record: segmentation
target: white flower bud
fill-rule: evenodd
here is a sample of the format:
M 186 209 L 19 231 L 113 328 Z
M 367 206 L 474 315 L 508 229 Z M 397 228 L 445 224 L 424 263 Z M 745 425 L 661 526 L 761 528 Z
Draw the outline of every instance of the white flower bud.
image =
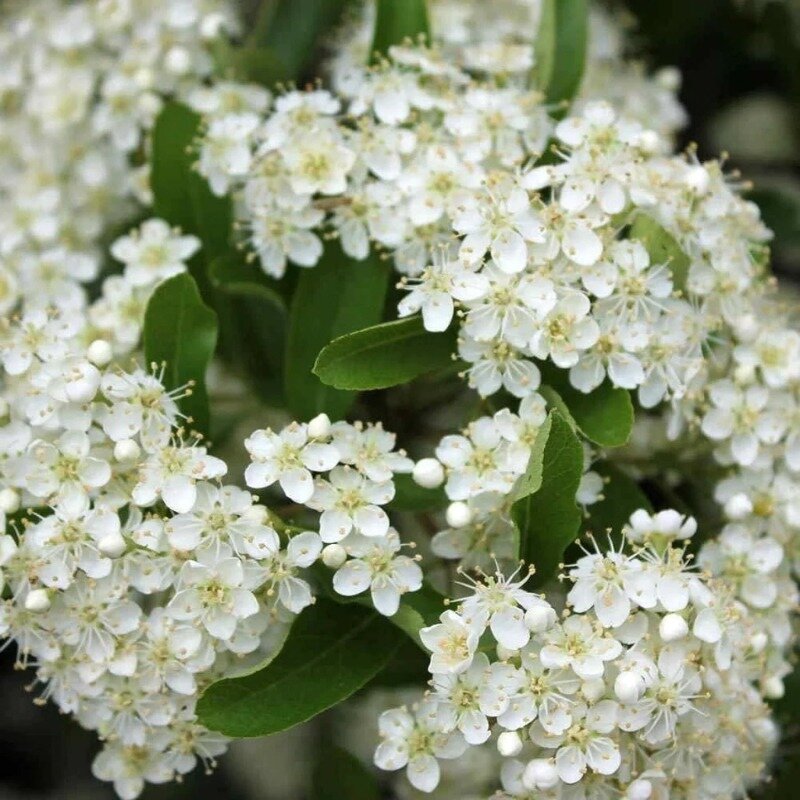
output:
M 249 521 L 261 525 L 269 525 L 269 515 L 266 507 L 262 505 L 257 504 L 249 507 L 242 512 L 242 517 L 245 518 Z
M 509 648 L 502 645 L 503 644 L 498 643 L 496 647 L 496 652 L 498 657 L 501 661 L 505 661 L 509 660 L 517 655 L 519 651 L 516 649 Z
M 652 785 L 648 780 L 638 779 L 629 785 L 625 795 L 627 800 L 648 800 L 652 794 Z
M 170 48 L 165 57 L 164 63 L 167 70 L 176 75 L 182 75 L 187 73 L 191 67 L 191 57 L 187 50 L 183 47 L 177 45 Z
M 20 506 L 20 497 L 17 491 L 9 487 L 0 490 L 0 512 L 8 514 L 12 514 L 19 510 Z
M 765 648 L 769 641 L 768 635 L 762 631 L 758 631 L 751 636 L 750 643 L 751 648 L 754 654 L 760 654 Z
M 523 747 L 523 743 L 519 734 L 515 731 L 505 731 L 499 735 L 497 742 L 497 749 L 501 756 L 506 757 L 513 757 L 519 754 Z
M 524 770 L 522 778 L 522 782 L 526 789 L 530 790 L 541 789 L 550 789 L 555 787 L 559 782 L 559 778 L 557 770 L 553 762 L 545 759 L 534 759 L 527 764 Z
M 103 367 L 107 365 L 111 362 L 113 355 L 112 347 L 108 341 L 101 339 L 95 339 L 89 346 L 87 352 L 87 357 L 90 362 L 96 366 Z
M 659 632 L 661 637 L 664 642 L 670 642 L 682 639 L 688 634 L 689 628 L 685 619 L 680 615 L 676 613 L 668 613 L 661 621 L 659 625 Z
M 423 458 L 416 463 L 413 469 L 412 476 L 414 481 L 423 488 L 432 489 L 439 487 L 444 481 L 445 476 L 442 464 L 436 458 Z
M 218 12 L 208 14 L 203 17 L 200 26 L 201 37 L 207 40 L 217 38 L 220 34 L 226 22 L 224 15 Z
M 740 520 L 750 515 L 753 510 L 753 504 L 749 497 L 744 493 L 737 493 L 728 499 L 724 506 L 724 510 L 727 517 L 732 520 Z
M 645 130 L 639 134 L 637 143 L 640 149 L 641 149 L 648 153 L 656 153 L 660 148 L 662 142 L 661 138 L 655 131 L 649 130 Z
M 680 87 L 682 82 L 682 78 L 679 68 L 668 66 L 658 70 L 655 75 L 655 79 L 659 86 L 668 91 L 677 91 Z
M 585 700 L 590 703 L 594 703 L 601 699 L 606 694 L 606 685 L 602 678 L 597 677 L 585 680 L 581 685 L 581 693 Z
M 25 600 L 25 606 L 26 610 L 36 613 L 47 611 L 51 604 L 48 591 L 40 588 L 31 590 L 28 594 Z
M 733 371 L 733 376 L 736 383 L 743 386 L 752 384 L 756 379 L 756 370 L 755 365 L 749 364 L 738 364 Z
M 548 605 L 540 605 L 536 604 L 526 611 L 524 619 L 527 627 L 534 633 L 541 633 L 549 629 L 555 623 L 557 616 L 554 610 Z
M 465 502 L 457 501 L 450 504 L 446 511 L 446 520 L 448 525 L 453 528 L 460 528 L 469 524 L 472 519 L 472 513 L 468 505 Z
M 705 195 L 709 188 L 710 182 L 710 177 L 706 168 L 701 165 L 697 165 L 688 169 L 684 179 L 686 186 L 695 194 L 699 196 Z
M 141 451 L 140 447 L 137 442 L 131 439 L 124 439 L 115 443 L 113 452 L 115 460 L 123 462 L 128 461 L 133 461 L 139 458 Z
M 307 423 L 307 431 L 309 438 L 316 439 L 326 438 L 330 435 L 331 425 L 330 419 L 326 413 L 320 413 Z
M 617 697 L 621 702 L 628 704 L 638 702 L 644 689 L 644 683 L 638 675 L 630 671 L 623 671 L 617 676 L 614 686 L 614 690 Z
M 127 545 L 123 536 L 119 531 L 114 531 L 101 538 L 97 546 L 99 551 L 104 555 L 110 558 L 117 558 L 125 552 Z
M 154 84 L 154 74 L 152 69 L 145 67 L 136 70 L 133 76 L 133 78 L 138 87 L 142 89 L 150 89 Z
M 324 547 L 321 553 L 321 558 L 326 567 L 337 569 L 343 565 L 347 559 L 347 553 L 344 547 L 337 543 L 333 543 Z
M 781 678 L 777 676 L 771 676 L 762 681 L 762 691 L 765 697 L 769 699 L 779 699 L 783 697 L 785 692 L 784 684 Z

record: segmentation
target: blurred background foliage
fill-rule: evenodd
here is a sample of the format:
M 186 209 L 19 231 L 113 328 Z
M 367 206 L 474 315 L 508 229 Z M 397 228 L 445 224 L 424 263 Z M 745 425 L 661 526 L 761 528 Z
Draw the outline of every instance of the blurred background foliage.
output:
M 680 96 L 691 119 L 678 144 L 684 147 L 696 143 L 701 160 L 728 152 L 730 170 L 738 170 L 754 185 L 748 190 L 776 234 L 773 249 L 775 270 L 780 276 L 800 283 L 800 0 L 609 0 L 609 7 L 629 23 L 632 54 L 650 68 L 675 65 L 684 76 Z M 147 788 L 144 800 L 179 800 L 198 797 L 237 800 L 347 800 L 347 780 L 359 780 L 357 765 L 349 764 L 339 750 L 331 754 L 335 720 L 324 718 L 271 739 L 238 742 L 210 778 L 197 769 L 181 784 Z M 0 663 L 0 800 L 112 800 L 112 791 L 92 778 L 87 769 L 96 748 L 94 737 L 60 716 L 52 706 L 36 706 L 22 689 L 30 683 L 31 675 L 13 671 L 13 655 L 6 650 Z M 300 84 L 313 80 L 333 29 L 350 0 L 240 0 L 246 22 L 244 47 L 232 62 L 221 53 L 227 72 L 268 83 L 293 80 Z M 768 800 L 791 800 L 800 794 L 800 674 L 787 681 L 787 695 L 775 705 L 784 729 L 784 741 L 773 781 L 760 794 Z M 412 674 L 423 665 L 407 664 Z

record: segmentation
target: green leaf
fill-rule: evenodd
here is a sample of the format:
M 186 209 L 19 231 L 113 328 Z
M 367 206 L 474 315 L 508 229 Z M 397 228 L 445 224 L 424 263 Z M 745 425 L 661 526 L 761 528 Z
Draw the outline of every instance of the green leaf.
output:
M 395 488 L 395 496 L 388 506 L 391 510 L 417 512 L 438 510 L 443 508 L 449 503 L 443 488 L 429 489 L 419 486 L 409 474 L 396 474 L 394 478 Z
M 214 196 L 204 179 L 193 167 L 196 156 L 193 151 L 194 143 L 199 133 L 200 117 L 186 106 L 173 101 L 166 104 L 156 119 L 152 137 L 151 184 L 154 197 L 154 214 L 200 238 L 203 245 L 201 262 L 209 263 L 215 258 L 228 250 L 231 230 L 231 204 L 229 198 Z M 192 271 L 201 288 L 205 290 L 204 279 Z
M 323 383 L 336 388 L 361 391 L 387 388 L 405 383 L 428 372 L 451 366 L 457 345 L 456 325 L 444 333 L 431 333 L 425 330 L 420 317 L 411 317 L 370 327 L 336 338 L 319 353 L 313 370 Z
M 324 410 L 334 419 L 341 418 L 352 402 L 354 395 L 325 385 L 311 372 L 320 351 L 334 339 L 378 322 L 382 315 L 389 275 L 389 263 L 374 254 L 362 261 L 356 261 L 345 256 L 336 242 L 330 242 L 316 267 L 301 270 L 290 311 L 285 362 L 285 393 L 289 408 L 298 418 L 309 418 Z
M 650 216 L 638 213 L 630 229 L 629 238 L 641 241 L 649 253 L 651 265 L 667 264 L 672 272 L 673 282 L 676 289 L 685 289 L 690 263 L 689 258 L 672 235 Z
M 215 349 L 217 337 L 217 317 L 213 310 L 204 304 L 195 281 L 188 273 L 182 273 L 167 280 L 158 286 L 149 300 L 145 313 L 143 336 L 146 363 L 166 364 L 162 382 L 170 391 L 193 381 L 192 392 L 179 401 L 182 412 L 192 418 L 194 428 L 204 433 L 208 432 L 209 417 L 208 400 L 205 384 L 205 373 Z
M 348 751 L 332 743 L 329 738 L 322 743 L 322 752 L 313 774 L 310 800 L 380 800 L 381 794 L 375 776 L 361 761 Z
M 583 435 L 592 442 L 603 447 L 616 447 L 627 443 L 630 436 L 634 420 L 634 410 L 629 391 L 613 387 L 608 380 L 587 395 L 570 385 L 568 371 L 559 369 L 548 363 L 539 363 L 544 385 L 541 393 L 566 416 L 572 420 Z M 546 391 L 547 386 L 554 390 L 556 397 Z
M 619 540 L 619 534 L 633 512 L 640 508 L 652 511 L 651 503 L 637 483 L 621 469 L 612 463 L 605 462 L 593 466 L 593 470 L 600 474 L 604 481 L 603 498 L 596 503 L 587 506 L 587 516 L 584 521 L 584 530 L 591 533 L 603 538 L 609 529 Z
M 519 538 L 519 557 L 536 567 L 533 583 L 539 586 L 555 574 L 564 550 L 578 535 L 581 518 L 581 513 L 576 504 L 575 497 L 583 472 L 583 450 L 580 442 L 569 424 L 559 412 L 550 411 L 548 429 L 541 459 L 541 481 L 533 493 L 519 497 L 512 506 L 511 515 L 517 527 Z M 532 451 L 531 461 L 538 457 L 539 435 Z M 536 469 L 533 465 L 530 486 L 537 486 Z
M 430 24 L 425 0 L 377 0 L 376 20 L 371 52 L 371 57 L 375 54 L 386 55 L 391 46 L 400 44 L 407 39 L 416 40 L 421 33 L 430 42 Z
M 544 94 L 547 101 L 551 103 L 569 102 L 576 95 L 582 80 L 586 56 L 588 32 L 588 0 L 543 0 L 539 27 L 534 52 L 534 72 L 536 85 Z
M 399 631 L 378 614 L 355 604 L 340 605 L 319 598 L 316 603 L 304 610 L 295 622 L 283 648 L 277 657 L 263 669 L 245 677 L 221 680 L 211 685 L 198 701 L 197 712 L 199 720 L 210 729 L 235 737 L 251 737 L 271 734 L 290 728 L 311 718 L 349 697 L 383 669 L 403 639 Z

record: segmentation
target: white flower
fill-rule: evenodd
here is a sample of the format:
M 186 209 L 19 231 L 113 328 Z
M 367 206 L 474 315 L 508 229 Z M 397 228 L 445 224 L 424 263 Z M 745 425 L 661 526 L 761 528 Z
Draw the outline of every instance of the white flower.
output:
M 252 162 L 251 139 L 259 123 L 258 117 L 252 112 L 230 114 L 211 120 L 202 140 L 198 170 L 208 181 L 213 192 L 218 195 L 223 195 L 229 190 L 232 180 L 246 175 Z
M 309 507 L 321 512 L 319 528 L 322 541 L 328 543 L 339 542 L 352 531 L 371 537 L 382 537 L 387 534 L 390 522 L 386 513 L 380 506 L 390 502 L 394 495 L 394 487 L 391 481 L 377 483 L 368 479 L 351 467 L 341 466 L 331 470 L 328 480 L 316 479 L 313 496 L 306 502 Z
M 253 461 L 244 472 L 247 485 L 256 488 L 268 487 L 277 481 L 286 495 L 296 503 L 306 503 L 314 492 L 314 484 L 311 472 L 325 472 L 332 469 L 340 460 L 339 451 L 334 445 L 309 439 L 307 425 L 294 423 L 277 433 L 269 429 L 257 430 L 245 440 L 245 446 Z
M 406 774 L 413 787 L 424 792 L 432 792 L 440 782 L 440 769 L 437 758 L 458 758 L 468 746 L 458 731 L 447 733 L 441 732 L 435 703 L 422 703 L 412 714 L 403 708 L 392 709 L 382 713 L 379 719 L 379 732 L 381 739 L 374 756 L 375 764 L 384 770 L 397 770 L 406 767 Z
M 355 162 L 356 156 L 352 150 L 345 146 L 339 137 L 332 134 L 328 127 L 318 128 L 292 136 L 280 151 L 288 168 L 289 181 L 293 191 L 301 195 L 312 195 L 318 193 L 329 195 L 343 194 L 347 187 L 347 176 Z
M 323 253 L 323 246 L 318 236 L 311 231 L 325 218 L 322 210 L 309 206 L 295 210 L 284 208 L 259 208 L 252 218 L 250 241 L 253 247 L 258 254 L 262 268 L 269 275 L 276 278 L 282 277 L 286 269 L 287 259 L 302 267 L 314 267 Z
M 391 529 L 385 537 L 363 537 L 356 534 L 349 535 L 343 543 L 352 558 L 337 570 L 333 578 L 333 589 L 342 596 L 352 596 L 370 589 L 373 605 L 382 615 L 391 616 L 397 612 L 402 594 L 416 591 L 422 586 L 422 571 L 415 561 L 407 556 L 397 555 L 401 547 L 399 536 Z
M 678 512 L 670 509 L 651 514 L 643 509 L 639 509 L 632 514 L 624 533 L 630 542 L 647 544 L 653 543 L 658 545 L 684 539 L 692 538 L 697 529 L 697 521 L 692 517 L 685 517 Z
M 531 208 L 527 192 L 520 187 L 500 185 L 487 188 L 486 196 L 479 195 L 471 202 L 458 209 L 453 218 L 453 228 L 459 234 L 464 236 L 459 251 L 460 258 L 467 264 L 478 264 L 489 250 L 494 264 L 502 271 L 508 273 L 522 272 L 527 267 L 527 250 L 526 241 L 544 243 L 546 234 L 543 224 Z
M 217 639 L 228 640 L 234 635 L 238 622 L 258 612 L 258 602 L 251 590 L 252 584 L 248 580 L 241 560 L 233 556 L 232 550 L 226 546 L 196 552 L 194 560 L 187 561 L 182 568 L 178 579 L 177 592 L 167 606 L 167 611 L 173 619 L 202 625 L 209 635 Z
M 278 600 L 288 611 L 297 614 L 314 601 L 309 583 L 296 575 L 297 570 L 309 567 L 318 559 L 322 549 L 322 542 L 317 532 L 307 531 L 292 537 L 285 550 L 280 551 L 266 560 L 263 564 L 267 571 L 267 583 L 271 594 L 277 586 Z
M 227 465 L 221 459 L 208 455 L 205 447 L 191 446 L 167 445 L 152 453 L 140 468 L 139 479 L 132 491 L 132 500 L 140 506 L 150 506 L 160 497 L 169 509 L 179 514 L 188 512 L 195 503 L 197 495 L 196 481 L 222 477 L 227 471 Z
M 441 614 L 439 623 L 421 629 L 419 633 L 421 641 L 432 653 L 430 664 L 430 672 L 434 674 L 458 674 L 468 669 L 472 662 L 481 632 L 467 620 L 455 612 L 448 610 Z
M 410 287 L 403 285 L 410 293 L 402 299 L 398 306 L 398 316 L 405 317 L 421 311 L 425 329 L 432 332 L 445 331 L 451 323 L 455 307 L 454 301 L 474 301 L 486 294 L 490 283 L 485 276 L 477 272 L 475 265 L 470 266 L 459 260 L 447 261 L 443 254 L 433 266 L 427 267 L 419 277 L 414 279 Z
M 530 348 L 537 358 L 545 359 L 549 356 L 556 365 L 562 368 L 572 367 L 579 362 L 580 352 L 593 346 L 599 340 L 600 332 L 598 324 L 590 315 L 591 304 L 587 296 L 579 292 L 571 292 L 559 300 L 530 340 Z
M 125 277 L 133 286 L 147 286 L 185 271 L 187 261 L 200 249 L 200 240 L 192 235 L 178 235 L 164 220 L 153 218 L 142 223 L 139 229 L 118 239 L 112 244 L 111 251 L 113 257 L 125 264 Z
M 332 438 L 332 443 L 339 453 L 341 463 L 352 466 L 372 481 L 379 483 L 391 480 L 395 473 L 409 473 L 413 468 L 413 463 L 402 450 L 395 450 L 396 435 L 383 429 L 382 424 L 354 425 L 343 422 L 338 422 L 331 426 L 330 434 Z
M 539 654 L 542 665 L 549 668 L 558 667 L 570 667 L 580 678 L 589 679 L 603 677 L 606 662 L 614 659 L 622 652 L 622 646 L 618 640 L 595 630 L 585 617 L 575 615 L 567 618 L 561 626 L 553 628 L 544 634 L 545 643 Z

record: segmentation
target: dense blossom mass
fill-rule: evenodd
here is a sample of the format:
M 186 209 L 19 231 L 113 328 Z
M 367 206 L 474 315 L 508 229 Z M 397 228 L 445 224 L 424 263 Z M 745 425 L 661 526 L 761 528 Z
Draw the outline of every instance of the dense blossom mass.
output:
M 361 596 L 388 618 L 444 564 L 459 567 L 447 611 L 418 634 L 430 656 L 430 691 L 380 714 L 374 762 L 424 792 L 443 791 L 476 746 L 493 754 L 475 783 L 506 798 L 726 798 L 742 796 L 762 778 L 779 736 L 766 701 L 782 694 L 791 646 L 800 534 L 800 338 L 767 273 L 769 230 L 720 163 L 671 153 L 671 136 L 684 121 L 670 70 L 650 78 L 622 59 L 620 34 L 604 16 L 592 16 L 590 67 L 577 100 L 567 112 L 528 86 L 539 6 L 535 0 L 432 3 L 433 41 L 404 44 L 367 69 L 373 19 L 368 8 L 341 31 L 328 65 L 331 88 L 269 90 L 212 77 L 211 43 L 238 30 L 228 6 L 209 0 L 60 2 L 37 0 L 14 13 L 1 35 L 0 132 L 0 364 L 2 633 L 36 674 L 41 695 L 103 739 L 92 770 L 126 799 L 217 759 L 227 741 L 197 722 L 196 701 L 206 686 L 277 653 L 295 616 L 315 601 L 320 562 L 339 596 Z M 194 387 L 164 388 L 163 365 L 142 363 L 141 334 L 147 301 L 161 282 L 184 271 L 202 243 L 149 212 L 148 157 L 153 122 L 167 97 L 179 98 L 204 117 L 196 166 L 215 194 L 234 197 L 241 245 L 257 268 L 276 279 L 293 268 L 315 269 L 331 236 L 353 260 L 383 252 L 399 272 L 398 318 L 418 315 L 431 335 L 456 326 L 464 381 L 483 401 L 463 430 L 456 421 L 414 461 L 380 423 L 332 421 L 325 415 L 254 430 L 243 442 L 249 462 L 240 481 L 194 430 L 179 403 Z M 544 372 L 559 369 L 568 386 L 587 394 L 608 382 L 636 397 L 637 427 L 625 457 L 634 477 L 660 478 L 650 454 L 692 453 L 719 467 L 713 492 L 722 528 L 699 531 L 695 518 L 674 510 L 637 510 L 613 539 L 598 530 L 546 598 L 528 589 L 528 564 L 516 569 L 511 503 L 553 407 Z M 443 488 L 450 505 L 432 517 L 424 559 L 389 507 L 405 473 L 424 488 Z M 604 480 L 595 468 L 609 454 L 587 440 L 577 502 L 588 509 L 603 497 Z M 110 231 L 139 214 L 141 221 L 119 237 Z

